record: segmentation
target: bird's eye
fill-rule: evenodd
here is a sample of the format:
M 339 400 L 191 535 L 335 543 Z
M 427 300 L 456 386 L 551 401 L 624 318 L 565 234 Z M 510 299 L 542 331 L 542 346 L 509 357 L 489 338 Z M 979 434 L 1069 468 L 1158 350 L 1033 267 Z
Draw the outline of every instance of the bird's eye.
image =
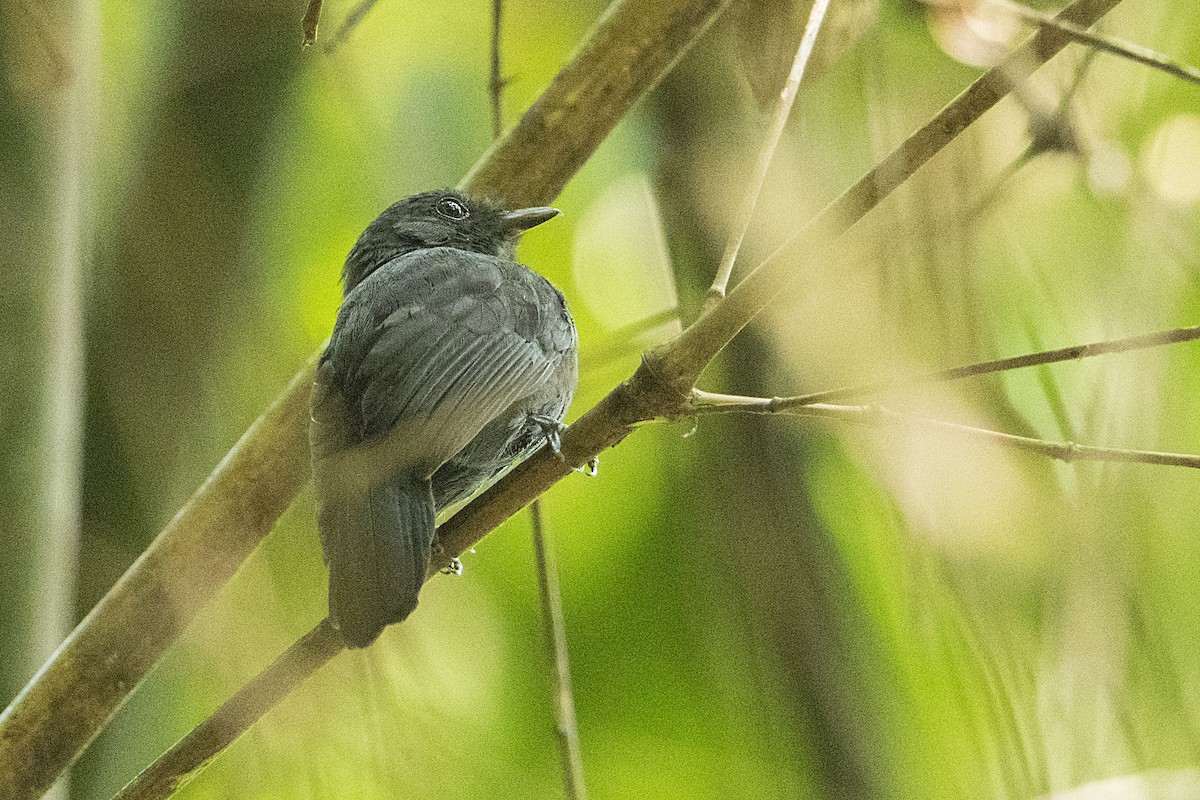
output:
M 450 197 L 447 197 L 440 200 L 436 207 L 437 212 L 444 217 L 455 220 L 461 220 L 466 218 L 469 214 L 468 210 L 462 202 Z

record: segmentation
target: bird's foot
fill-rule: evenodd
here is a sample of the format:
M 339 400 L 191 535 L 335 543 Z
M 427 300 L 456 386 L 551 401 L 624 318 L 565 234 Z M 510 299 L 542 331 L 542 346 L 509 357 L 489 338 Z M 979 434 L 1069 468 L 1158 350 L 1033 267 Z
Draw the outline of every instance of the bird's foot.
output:
M 563 423 L 550 417 L 536 414 L 529 414 L 528 419 L 540 427 L 547 444 L 560 461 L 567 461 L 561 449 L 561 434 L 568 428 Z M 579 467 L 575 467 L 574 470 L 594 478 L 598 473 L 598 456 L 593 456 L 587 463 Z
M 560 460 L 566 461 L 561 449 L 561 434 L 568 428 L 562 422 L 551 417 L 538 414 L 529 414 L 527 419 L 540 427 L 545 441 L 552 451 Z
M 461 560 L 457 557 L 451 557 L 448 564 L 439 570 L 440 573 L 446 575 L 461 575 L 463 572 L 463 565 Z M 440 539 L 435 537 L 431 547 L 431 554 L 435 560 L 441 560 L 448 554 Z

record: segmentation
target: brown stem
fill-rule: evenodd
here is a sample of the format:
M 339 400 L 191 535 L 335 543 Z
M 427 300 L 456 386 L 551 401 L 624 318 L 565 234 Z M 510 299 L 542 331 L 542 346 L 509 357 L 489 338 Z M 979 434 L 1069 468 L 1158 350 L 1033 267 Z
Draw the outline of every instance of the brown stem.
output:
M 493 139 L 499 138 L 503 131 L 502 108 L 502 94 L 505 82 L 502 76 L 501 67 L 501 31 L 503 8 L 503 0 L 493 0 L 492 7 L 491 53 L 489 92 L 491 100 L 492 130 Z
M 486 194 L 510 207 L 534 205 L 552 200 L 639 97 L 654 87 L 731 0 L 673 0 L 669 2 L 646 0 L 622 0 L 610 6 L 585 41 L 534 106 L 472 169 L 463 183 L 477 194 Z M 540 157 L 528 159 L 528 142 L 537 141 Z M 561 129 L 579 127 L 569 135 L 561 135 Z
M 172 747 L 115 796 L 120 800 L 142 800 L 167 797 L 179 789 L 217 754 L 240 736 L 261 714 L 258 709 L 272 707 L 301 683 L 344 649 L 344 643 L 338 630 L 325 618 L 290 647 L 266 669 L 245 685 L 215 712 Z
M 533 541 L 543 615 L 544 631 L 552 673 L 553 693 L 556 724 L 556 737 L 558 741 L 567 800 L 586 800 L 587 794 L 583 771 L 570 670 L 560 587 L 554 548 L 545 531 L 541 509 L 541 501 L 537 500 L 530 505 Z

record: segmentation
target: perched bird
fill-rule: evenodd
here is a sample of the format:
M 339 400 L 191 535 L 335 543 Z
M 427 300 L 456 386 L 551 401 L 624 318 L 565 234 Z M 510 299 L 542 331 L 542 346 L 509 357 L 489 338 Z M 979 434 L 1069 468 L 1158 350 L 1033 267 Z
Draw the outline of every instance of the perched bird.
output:
M 577 381 L 577 334 L 563 297 L 547 280 L 512 260 L 519 235 L 559 214 L 553 207 L 506 211 L 447 189 L 415 195 L 393 204 L 368 226 L 350 253 L 343 269 L 344 298 L 329 343 L 318 364 L 311 405 L 310 444 L 323 554 L 330 571 L 329 611 L 349 647 L 363 647 L 374 641 L 386 625 L 403 620 L 414 610 L 432 553 L 435 513 L 466 496 L 545 440 L 554 446 Z

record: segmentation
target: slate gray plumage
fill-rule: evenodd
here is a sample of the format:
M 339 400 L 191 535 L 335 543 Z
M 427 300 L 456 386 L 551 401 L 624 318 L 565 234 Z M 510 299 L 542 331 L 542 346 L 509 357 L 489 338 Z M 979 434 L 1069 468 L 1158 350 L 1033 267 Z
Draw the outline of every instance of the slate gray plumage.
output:
M 463 498 L 535 448 L 563 420 L 577 380 L 576 331 L 562 295 L 542 277 L 511 259 L 519 233 L 558 213 L 544 208 L 507 212 L 448 190 L 415 195 L 391 206 L 366 229 L 349 256 L 343 272 L 344 298 L 328 347 L 319 361 L 313 395 L 310 436 L 321 539 L 330 574 L 330 614 L 350 646 L 367 646 L 390 624 L 404 619 L 413 610 L 428 567 L 436 512 Z

